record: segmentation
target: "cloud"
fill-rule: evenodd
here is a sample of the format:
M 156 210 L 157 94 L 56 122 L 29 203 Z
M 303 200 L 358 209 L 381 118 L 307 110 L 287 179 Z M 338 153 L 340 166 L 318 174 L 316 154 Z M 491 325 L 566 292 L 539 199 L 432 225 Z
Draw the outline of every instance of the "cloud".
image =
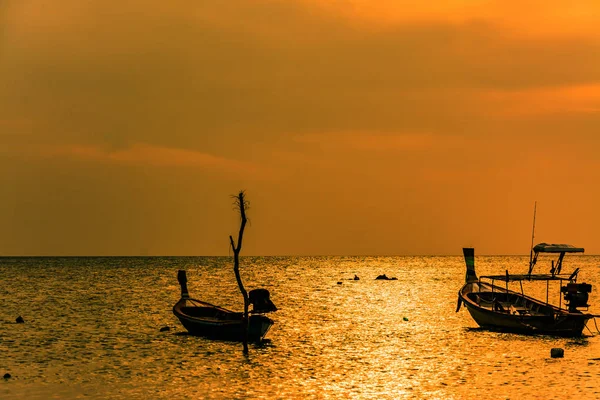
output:
M 0 119 L 0 127 L 4 128 L 0 132 L 0 136 L 13 134 L 13 130 L 17 130 L 31 127 L 31 122 L 25 119 L 9 118 L 4 119 Z
M 69 145 L 45 146 L 38 148 L 37 155 L 43 157 L 64 157 L 87 161 L 139 166 L 196 168 L 208 170 L 218 171 L 237 176 L 241 174 L 245 176 L 263 177 L 269 173 L 263 168 L 252 163 L 229 159 L 191 150 L 151 146 L 147 144 L 139 143 L 125 149 L 117 150 L 108 150 L 98 147 L 91 146 Z
M 442 149 L 447 150 L 452 147 L 457 147 L 463 143 L 463 138 L 452 135 L 442 136 L 431 133 L 390 133 L 368 132 L 349 132 L 345 133 L 322 133 L 304 134 L 294 137 L 294 140 L 299 143 L 311 145 L 329 149 L 347 149 L 355 151 L 380 152 L 409 152 L 435 150 Z
M 496 90 L 484 92 L 481 97 L 487 104 L 487 109 L 494 113 L 510 116 L 539 116 L 563 114 L 567 115 L 584 114 L 600 115 L 600 84 L 590 84 L 588 85 L 577 85 L 537 88 L 525 90 Z
M 340 0 L 333 2 L 325 2 L 318 0 L 301 0 L 305 3 L 337 15 L 343 15 L 355 21 L 369 24 L 375 29 L 387 29 L 391 26 L 409 23 L 447 23 L 460 24 L 475 21 L 488 21 L 508 31 L 523 35 L 554 37 L 567 34 L 576 35 L 593 35 L 598 36 L 597 21 L 600 16 L 600 7 L 595 0 L 585 0 L 567 4 L 559 0 L 525 0 L 517 3 L 498 0 L 468 0 L 426 1 L 418 2 L 407 0 L 381 0 L 374 2 L 367 0 Z
M 233 139 L 246 146 L 260 136 L 265 142 L 286 134 L 341 131 L 424 132 L 479 130 L 477 121 L 465 127 L 462 120 L 477 120 L 487 111 L 479 102 L 480 92 L 513 91 L 568 85 L 585 86 L 600 81 L 599 43 L 595 36 L 573 36 L 569 32 L 548 37 L 519 36 L 519 31 L 503 29 L 492 17 L 464 8 L 469 16 L 458 22 L 434 17 L 463 7 L 462 1 L 439 7 L 409 7 L 405 18 L 380 30 L 355 24 L 344 15 L 344 3 L 337 3 L 335 10 L 301 2 L 251 1 L 228 2 L 208 1 L 193 5 L 181 2 L 156 4 L 156 9 L 135 1 L 116 7 L 98 1 L 61 3 L 37 2 L 13 3 L 8 12 L 0 79 L 6 90 L 0 96 L 1 113 L 44 122 L 54 138 L 86 145 L 126 146 L 140 141 L 161 147 L 187 148 L 238 157 L 241 148 L 228 145 Z M 52 3 L 53 13 L 42 11 Z M 411 9 L 424 18 L 412 18 Z M 386 3 L 385 9 L 397 9 Z

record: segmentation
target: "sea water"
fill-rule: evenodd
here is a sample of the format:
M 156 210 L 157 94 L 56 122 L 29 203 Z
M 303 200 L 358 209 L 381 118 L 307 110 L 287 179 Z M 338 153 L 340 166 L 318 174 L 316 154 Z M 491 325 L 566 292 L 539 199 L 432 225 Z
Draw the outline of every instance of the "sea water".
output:
M 188 335 L 170 310 L 181 294 L 176 277 L 178 268 L 187 270 L 190 296 L 241 311 L 243 301 L 237 286 L 230 257 L 178 257 L 0 258 L 0 376 L 9 373 L 12 377 L 0 380 L 0 399 L 143 399 L 172 399 L 195 398 L 220 399 L 302 399 L 306 398 L 415 399 L 541 399 L 600 398 L 600 344 L 594 320 L 589 322 L 583 338 L 572 339 L 491 332 L 479 329 L 464 307 L 456 314 L 457 293 L 464 281 L 465 267 L 462 257 L 243 257 L 240 270 L 247 289 L 266 287 L 279 310 L 271 316 L 276 322 L 267 336 L 267 343 L 251 346 L 246 357 L 239 343 L 213 341 Z M 590 312 L 599 311 L 600 256 L 566 256 L 564 273 L 580 267 L 579 281 L 593 284 Z M 525 273 L 529 257 L 480 257 L 475 258 L 478 274 Z M 550 302 L 559 302 L 559 285 L 550 283 Z M 565 358 L 550 358 L 550 350 L 555 347 L 565 348 Z M 526 288 L 545 299 L 546 285 Z M 381 273 L 398 280 L 374 280 Z M 14 323 L 20 315 L 25 323 Z

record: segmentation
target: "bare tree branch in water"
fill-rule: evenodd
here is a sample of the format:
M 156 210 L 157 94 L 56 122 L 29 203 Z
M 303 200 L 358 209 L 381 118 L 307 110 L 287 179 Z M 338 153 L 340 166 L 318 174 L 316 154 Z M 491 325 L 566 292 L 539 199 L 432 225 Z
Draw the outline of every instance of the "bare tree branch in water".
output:
M 239 288 L 244 300 L 243 325 L 243 350 L 244 354 L 248 355 L 248 325 L 249 319 L 248 315 L 249 301 L 249 296 L 243 284 L 239 271 L 239 256 L 242 246 L 244 229 L 247 222 L 246 211 L 249 207 L 249 203 L 245 198 L 245 192 L 241 190 L 237 196 L 232 196 L 234 199 L 234 207 L 239 211 L 241 219 L 240 223 L 240 227 L 238 235 L 237 246 L 233 238 L 230 234 L 230 241 L 231 247 L 234 253 L 234 271 Z

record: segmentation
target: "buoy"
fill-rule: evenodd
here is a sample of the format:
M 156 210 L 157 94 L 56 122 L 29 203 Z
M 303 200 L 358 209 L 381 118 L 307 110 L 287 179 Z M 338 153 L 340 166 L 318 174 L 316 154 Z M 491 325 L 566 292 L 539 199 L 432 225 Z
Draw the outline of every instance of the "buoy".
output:
M 3 379 L 7 379 L 11 378 L 11 374 L 7 373 L 5 373 L 3 377 L 5 378 Z
M 342 282 L 340 281 L 337 282 L 338 285 L 342 285 Z
M 18 316 L 16 319 L 16 323 L 24 323 L 24 318 L 23 320 L 22 316 Z
M 407 317 L 403 317 L 403 321 L 408 321 L 408 318 Z
M 554 358 L 563 358 L 564 356 L 564 349 L 560 348 L 552 348 L 551 351 L 551 357 Z
M 171 328 L 168 326 L 164 326 L 166 327 L 161 327 L 160 330 L 160 332 L 170 331 Z
M 355 274 L 353 279 L 356 280 L 360 280 L 360 278 L 356 275 Z

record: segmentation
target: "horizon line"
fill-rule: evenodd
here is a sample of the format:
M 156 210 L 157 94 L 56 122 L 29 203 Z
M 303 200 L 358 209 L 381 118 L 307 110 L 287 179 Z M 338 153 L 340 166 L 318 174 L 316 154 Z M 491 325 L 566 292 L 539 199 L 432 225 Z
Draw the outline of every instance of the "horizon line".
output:
M 0 258 L 99 258 L 103 257 L 118 258 L 136 258 L 169 257 L 233 257 L 233 255 L 140 255 L 53 255 L 6 255 L 0 254 Z M 271 254 L 269 255 L 240 255 L 240 257 L 445 257 L 464 256 L 461 254 L 383 254 L 378 255 L 360 254 L 351 254 L 347 255 L 341 254 L 318 254 L 314 255 L 302 254 Z M 529 256 L 529 254 L 480 254 L 475 257 L 487 256 L 485 257 L 493 256 L 514 257 Z M 573 254 L 573 256 L 597 256 L 600 254 Z

